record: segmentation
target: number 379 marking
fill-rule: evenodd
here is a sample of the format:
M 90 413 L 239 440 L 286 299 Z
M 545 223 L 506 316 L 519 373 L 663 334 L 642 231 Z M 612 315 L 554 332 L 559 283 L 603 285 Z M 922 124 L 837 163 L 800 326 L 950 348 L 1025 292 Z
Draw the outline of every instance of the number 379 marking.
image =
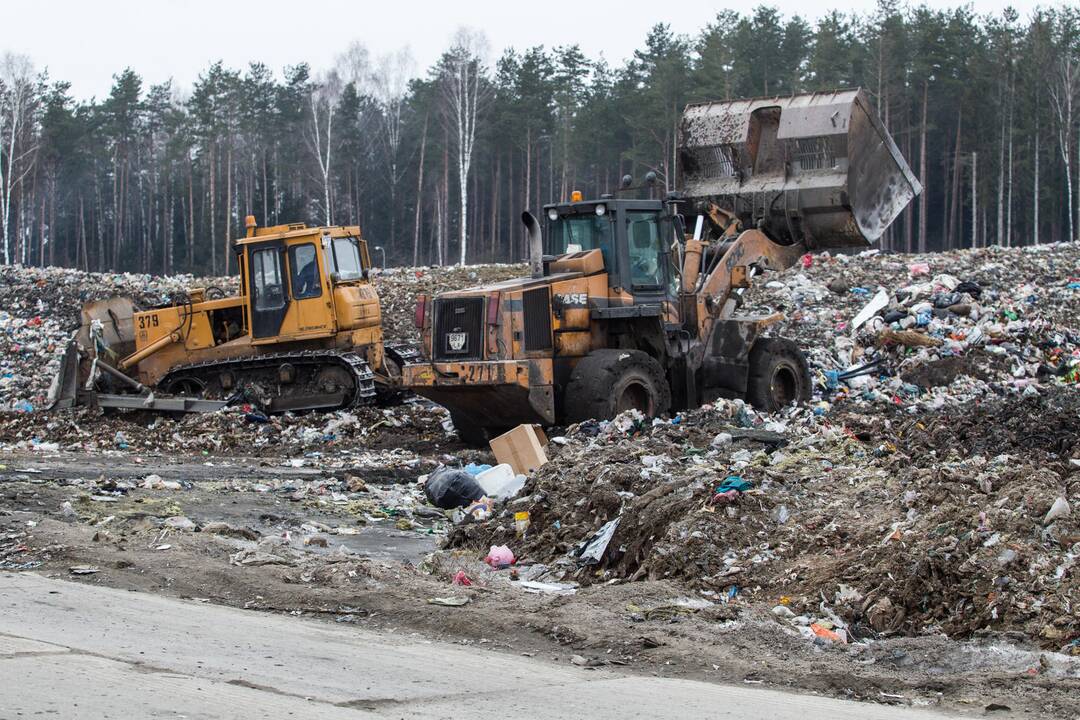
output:
M 140 330 L 147 329 L 151 327 L 159 327 L 159 317 L 155 314 L 153 315 L 140 315 L 138 318 L 138 326 Z

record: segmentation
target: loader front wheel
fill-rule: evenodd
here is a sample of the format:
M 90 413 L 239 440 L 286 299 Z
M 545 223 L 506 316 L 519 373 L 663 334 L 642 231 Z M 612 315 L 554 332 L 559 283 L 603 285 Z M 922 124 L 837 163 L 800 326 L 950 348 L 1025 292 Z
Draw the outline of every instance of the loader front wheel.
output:
M 749 356 L 749 371 L 746 398 L 749 403 L 761 411 L 774 412 L 795 402 L 805 402 L 811 400 L 812 384 L 807 358 L 795 342 L 787 338 L 759 338 L 751 349 Z
M 662 368 L 654 358 L 640 350 L 595 350 L 576 364 L 564 394 L 564 413 L 568 422 L 580 422 L 587 419 L 610 419 L 627 410 L 636 410 L 648 417 L 660 415 L 668 410 L 671 404 L 671 392 Z

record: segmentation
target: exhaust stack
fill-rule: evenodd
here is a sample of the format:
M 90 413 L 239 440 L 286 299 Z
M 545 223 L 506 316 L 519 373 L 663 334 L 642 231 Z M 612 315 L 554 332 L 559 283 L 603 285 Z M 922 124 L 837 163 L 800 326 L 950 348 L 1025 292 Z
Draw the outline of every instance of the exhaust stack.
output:
M 541 231 L 538 220 L 528 211 L 522 212 L 522 221 L 526 226 L 529 238 L 529 258 L 532 278 L 537 279 L 543 277 L 543 247 Z

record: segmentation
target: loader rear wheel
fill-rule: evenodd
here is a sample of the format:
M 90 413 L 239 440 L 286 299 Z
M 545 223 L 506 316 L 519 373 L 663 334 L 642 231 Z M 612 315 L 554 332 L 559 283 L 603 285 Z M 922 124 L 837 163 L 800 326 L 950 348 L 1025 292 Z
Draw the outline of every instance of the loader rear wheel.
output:
M 761 410 L 772 412 L 783 408 L 794 402 L 805 402 L 811 399 L 812 385 L 808 362 L 805 355 L 794 341 L 784 338 L 760 338 L 753 344 L 749 356 L 749 371 L 746 398 L 749 403 Z
M 637 350 L 604 349 L 592 352 L 575 365 L 564 394 L 564 413 L 568 422 L 580 422 L 587 419 L 610 419 L 622 412 L 633 409 L 648 417 L 660 415 L 668 410 L 671 404 L 671 392 L 661 365 L 648 354 Z

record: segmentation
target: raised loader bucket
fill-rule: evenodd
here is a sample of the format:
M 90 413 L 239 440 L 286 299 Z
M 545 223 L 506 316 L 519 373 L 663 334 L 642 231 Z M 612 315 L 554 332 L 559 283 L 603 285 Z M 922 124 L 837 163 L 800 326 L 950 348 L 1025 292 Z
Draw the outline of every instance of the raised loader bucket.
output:
M 761 226 L 765 233 L 782 244 L 805 242 L 810 250 L 871 246 L 922 188 L 879 119 L 866 93 L 862 89 L 690 105 L 685 109 L 680 130 L 680 184 L 697 212 L 710 202 L 736 214 L 746 229 Z

